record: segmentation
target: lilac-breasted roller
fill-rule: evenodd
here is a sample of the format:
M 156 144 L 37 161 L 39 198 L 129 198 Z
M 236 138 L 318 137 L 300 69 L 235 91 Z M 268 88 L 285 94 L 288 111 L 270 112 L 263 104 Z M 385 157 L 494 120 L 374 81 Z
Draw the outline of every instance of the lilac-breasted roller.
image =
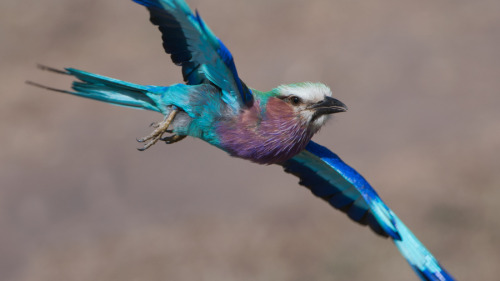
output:
M 72 91 L 61 90 L 28 82 L 33 85 L 52 90 L 97 100 L 116 105 L 156 111 L 166 116 L 162 121 L 154 124 L 155 129 L 151 134 L 137 141 L 144 143 L 143 151 L 160 140 L 170 144 L 189 136 L 201 139 L 227 152 L 232 156 L 249 160 L 261 164 L 275 164 L 283 166 L 285 171 L 300 178 L 300 184 L 310 189 L 312 193 L 348 215 L 353 220 L 369 227 L 378 234 L 392 239 L 402 254 L 422 280 L 454 280 L 433 256 L 381 199 L 367 181 L 357 172 L 346 164 L 335 154 L 310 140 L 325 123 L 331 114 L 346 111 L 347 107 L 340 101 L 332 97 L 332 92 L 326 85 L 319 83 L 301 83 L 279 86 L 269 92 L 262 92 L 248 87 L 239 77 L 231 53 L 213 33 L 197 13 L 193 14 L 184 0 L 133 0 L 149 9 L 151 22 L 161 30 L 164 50 L 170 55 L 173 62 L 181 67 L 185 84 L 165 86 L 138 85 L 71 68 L 60 70 L 40 65 L 42 69 L 72 76 L 79 79 L 72 84 Z

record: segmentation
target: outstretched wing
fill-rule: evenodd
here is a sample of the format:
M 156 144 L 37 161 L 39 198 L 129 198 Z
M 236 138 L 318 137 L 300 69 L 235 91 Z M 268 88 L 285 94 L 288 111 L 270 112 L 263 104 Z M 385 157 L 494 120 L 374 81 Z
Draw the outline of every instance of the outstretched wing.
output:
M 282 164 L 286 172 L 294 174 L 300 178 L 300 184 L 310 189 L 313 194 L 327 201 L 334 207 L 346 213 L 351 219 L 362 224 L 367 224 L 378 234 L 391 237 L 402 254 L 422 280 L 455 280 L 439 264 L 435 258 L 382 200 L 366 180 L 352 168 L 346 164 L 335 154 L 326 148 L 311 141 L 303 151 L 289 160 Z
M 203 83 L 211 83 L 220 88 L 223 94 L 222 99 L 232 108 L 237 109 L 244 105 L 250 105 L 253 101 L 252 93 L 240 79 L 237 72 L 232 55 L 222 42 L 215 36 L 196 11 L 194 15 L 187 4 L 182 0 L 132 0 L 144 6 L 149 10 L 151 22 L 158 27 L 162 34 L 163 46 L 166 52 L 171 55 L 172 62 L 181 66 L 184 79 L 190 86 Z

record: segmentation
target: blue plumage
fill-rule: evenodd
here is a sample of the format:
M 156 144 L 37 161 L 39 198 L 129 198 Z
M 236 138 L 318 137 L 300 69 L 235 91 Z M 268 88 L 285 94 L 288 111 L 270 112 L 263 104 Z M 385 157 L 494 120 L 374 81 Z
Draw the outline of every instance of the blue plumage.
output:
M 424 280 L 434 280 L 441 281 L 453 279 L 426 248 L 390 209 L 384 203 L 366 180 L 357 172 L 341 160 L 338 156 L 327 149 L 311 141 L 304 151 L 283 164 L 285 171 L 297 175 L 301 180 L 302 184 L 314 191 L 317 187 L 314 183 L 322 182 L 321 188 L 330 192 L 315 193 L 335 207 L 347 213 L 350 218 L 363 224 L 368 223 L 375 232 L 391 237 L 402 254 L 420 277 Z
M 171 55 L 172 61 L 176 64 L 182 66 L 184 80 L 190 85 L 194 85 L 209 82 L 214 84 L 221 89 L 224 95 L 223 99 L 236 110 L 243 106 L 251 105 L 253 98 L 250 91 L 238 76 L 232 55 L 220 40 L 215 36 L 204 22 L 198 12 L 193 15 L 185 1 L 139 0 L 132 0 L 147 7 L 150 13 L 150 19 L 153 24 L 157 25 L 162 34 L 163 46 L 166 52 Z
M 231 72 L 233 76 L 236 81 L 237 86 L 242 98 L 243 103 L 246 105 L 251 105 L 253 98 L 251 92 L 242 82 L 239 78 L 234 62 L 233 56 L 232 55 L 225 45 L 224 45 L 222 41 L 218 40 L 219 42 L 219 48 L 217 51 L 219 55 L 220 55 L 224 62 Z
M 262 164 L 278 164 L 283 166 L 286 172 L 293 174 L 300 178 L 300 184 L 310 189 L 312 193 L 348 215 L 354 221 L 370 227 L 375 233 L 392 239 L 404 257 L 422 280 L 453 280 L 432 255 L 381 199 L 366 180 L 352 168 L 346 164 L 334 153 L 310 140 L 326 121 L 326 115 L 346 111 L 347 107 L 341 102 L 333 98 L 330 88 L 320 83 L 300 83 L 280 86 L 268 92 L 262 92 L 248 88 L 238 76 L 233 57 L 229 50 L 212 32 L 197 12 L 193 14 L 184 0 L 132 0 L 148 8 L 151 22 L 158 27 L 162 35 L 164 51 L 170 55 L 173 62 L 182 67 L 183 78 L 187 85 L 179 84 L 167 86 L 149 86 L 134 84 L 71 68 L 60 70 L 42 66 L 41 68 L 62 74 L 70 75 L 78 79 L 72 84 L 73 91 L 61 90 L 32 83 L 43 88 L 101 101 L 115 105 L 155 111 L 165 115 L 164 121 L 156 123 L 154 133 L 138 141 L 147 143 L 141 150 L 146 149 L 160 140 L 170 144 L 181 140 L 187 136 L 199 138 L 227 152 L 231 155 Z M 171 133 L 171 136 L 163 137 L 163 133 Z
M 334 207 L 348 214 L 354 203 L 361 195 L 360 191 L 354 186 L 352 181 L 349 180 L 336 170 L 332 169 L 333 161 L 337 161 L 337 165 L 343 163 L 337 156 L 325 148 L 314 143 L 310 142 L 304 151 L 282 164 L 286 172 L 296 175 L 300 180 L 300 184 L 310 189 L 313 194 L 325 200 Z M 373 231 L 383 236 L 388 236 L 388 234 L 376 220 L 372 211 L 366 202 L 356 205 L 356 213 L 364 213 L 360 218 L 354 221 L 364 225 L 368 224 Z M 326 162 L 319 155 L 329 155 L 330 163 Z M 344 168 L 344 172 L 348 171 Z

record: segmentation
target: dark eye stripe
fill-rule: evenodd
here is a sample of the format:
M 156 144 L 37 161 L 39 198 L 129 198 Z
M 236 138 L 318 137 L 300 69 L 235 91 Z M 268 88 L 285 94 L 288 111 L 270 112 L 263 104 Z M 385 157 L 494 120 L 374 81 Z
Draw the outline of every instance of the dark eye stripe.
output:
M 299 97 L 294 95 L 289 95 L 291 96 L 280 96 L 276 97 L 295 106 L 302 104 L 303 102 L 302 98 Z

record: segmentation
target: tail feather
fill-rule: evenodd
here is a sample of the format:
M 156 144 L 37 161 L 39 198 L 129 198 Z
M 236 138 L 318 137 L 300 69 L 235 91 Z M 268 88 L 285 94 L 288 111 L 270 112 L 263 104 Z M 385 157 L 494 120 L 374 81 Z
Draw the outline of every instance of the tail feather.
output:
M 120 106 L 156 111 L 162 113 L 163 109 L 157 101 L 161 97 L 151 92 L 151 86 L 147 86 L 135 84 L 95 74 L 72 68 L 67 68 L 61 70 L 45 66 L 39 65 L 39 69 L 46 70 L 60 74 L 64 74 L 76 77 L 80 81 L 74 81 L 72 85 L 73 92 L 50 87 L 29 81 L 27 81 L 28 84 L 50 90 L 74 95 L 82 97 L 101 101 Z

